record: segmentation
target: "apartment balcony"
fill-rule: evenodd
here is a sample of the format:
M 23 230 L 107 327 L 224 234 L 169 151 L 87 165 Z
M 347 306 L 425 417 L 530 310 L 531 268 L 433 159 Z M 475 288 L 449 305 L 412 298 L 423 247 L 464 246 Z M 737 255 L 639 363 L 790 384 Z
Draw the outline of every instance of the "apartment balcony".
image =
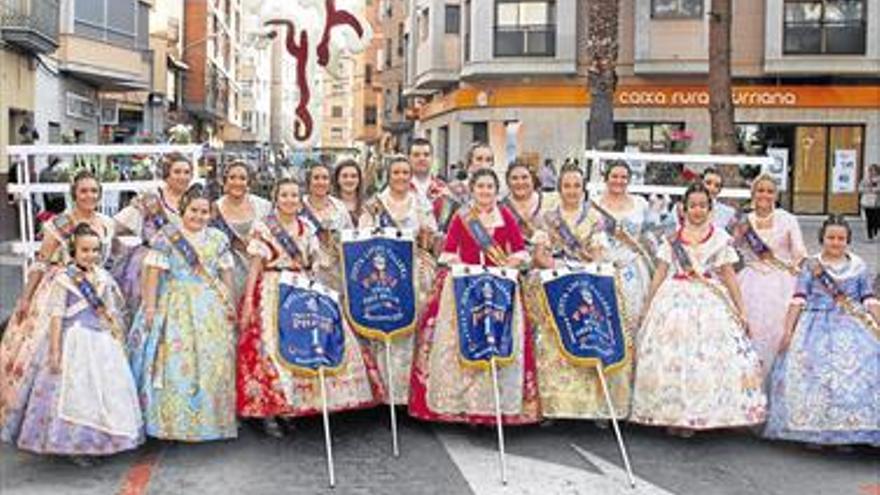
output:
M 93 84 L 102 90 L 120 91 L 139 90 L 150 90 L 153 60 L 151 51 L 132 47 L 127 47 L 92 38 L 74 34 L 64 33 L 59 36 L 59 45 L 56 55 L 61 70 Z
M 0 38 L 4 42 L 34 54 L 46 54 L 54 52 L 59 46 L 59 0 L 0 0 Z

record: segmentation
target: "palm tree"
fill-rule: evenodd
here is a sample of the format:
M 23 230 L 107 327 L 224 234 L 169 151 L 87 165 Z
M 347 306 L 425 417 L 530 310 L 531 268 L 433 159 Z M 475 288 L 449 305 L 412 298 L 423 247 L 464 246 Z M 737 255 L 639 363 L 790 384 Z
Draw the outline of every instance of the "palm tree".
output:
M 731 66 L 731 34 L 732 0 L 712 0 L 709 16 L 709 72 L 708 76 L 709 96 L 709 105 L 711 136 L 711 150 L 713 154 L 734 154 L 737 150 L 732 97 Z
M 580 28 L 578 43 L 580 59 L 586 56 L 588 84 L 590 96 L 589 147 L 596 148 L 614 138 L 614 97 L 617 81 L 616 68 L 618 53 L 618 17 L 619 13 L 618 0 L 580 0 L 578 4 L 578 18 L 587 24 L 587 29 Z

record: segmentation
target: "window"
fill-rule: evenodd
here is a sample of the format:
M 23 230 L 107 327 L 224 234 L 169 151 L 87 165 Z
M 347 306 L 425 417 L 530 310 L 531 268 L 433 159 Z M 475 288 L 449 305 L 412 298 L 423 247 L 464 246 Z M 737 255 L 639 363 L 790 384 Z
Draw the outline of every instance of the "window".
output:
M 385 61 L 385 67 L 391 69 L 393 64 L 392 61 L 393 41 L 390 37 L 385 39 L 385 49 L 384 53 Z
M 418 20 L 418 24 L 419 36 L 420 41 L 427 41 L 429 34 L 429 8 L 424 8 L 419 14 Z
M 365 84 L 368 85 L 372 85 L 373 76 L 373 69 L 372 65 L 366 63 L 365 68 L 365 72 L 364 76 Z
M 700 18 L 703 13 L 703 6 L 704 0 L 651 0 L 651 14 L 653 18 Z
M 330 131 L 330 138 L 333 140 L 342 140 L 343 138 L 343 129 L 340 127 L 332 127 Z
M 784 4 L 784 45 L 783 50 L 785 54 L 864 54 L 866 49 L 865 0 L 786 0 Z
M 334 118 L 342 118 L 343 116 L 343 110 L 341 106 L 333 106 L 331 109 L 331 117 Z
M 79 35 L 132 49 L 137 48 L 146 49 L 148 41 L 148 22 L 149 4 L 142 4 L 136 0 L 77 0 L 74 5 L 74 32 Z
M 457 5 L 445 5 L 445 34 L 459 34 L 460 30 L 460 7 Z
M 377 107 L 374 105 L 369 105 L 364 108 L 364 126 L 372 126 L 377 124 Z
M 406 39 L 405 32 L 405 28 L 403 23 L 398 23 L 398 37 L 397 35 L 398 42 L 397 53 L 398 57 L 403 57 L 405 52 L 405 45 Z
M 472 143 L 477 141 L 485 143 L 489 143 L 488 126 L 488 122 L 475 122 L 470 124 L 472 131 Z
M 637 146 L 639 150 L 644 152 L 659 151 L 663 152 L 668 151 L 668 143 L 669 135 L 674 131 L 681 131 L 685 129 L 684 123 L 632 122 L 614 123 L 614 132 L 617 150 L 622 150 L 627 146 Z
M 514 56 L 555 56 L 556 15 L 555 2 L 548 0 L 496 0 L 494 48 L 495 57 Z

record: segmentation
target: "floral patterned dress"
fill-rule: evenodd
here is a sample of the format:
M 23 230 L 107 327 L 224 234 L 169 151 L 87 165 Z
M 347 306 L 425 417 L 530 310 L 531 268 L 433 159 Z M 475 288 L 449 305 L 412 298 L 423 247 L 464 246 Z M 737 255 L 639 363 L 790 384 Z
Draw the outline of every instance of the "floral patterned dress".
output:
M 764 378 L 768 376 L 779 348 L 783 336 L 785 315 L 795 287 L 795 276 L 779 265 L 760 258 L 740 239 L 736 244 L 746 263 L 745 268 L 738 273 L 738 280 L 742 293 L 750 330 L 750 338 L 761 361 Z M 771 215 L 769 228 L 755 228 L 755 232 L 771 249 L 775 258 L 790 266 L 807 255 L 797 218 L 783 210 L 777 209 Z M 754 213 L 750 213 L 747 218 L 751 225 L 758 226 Z
M 19 408 L 23 412 L 18 432 L 12 431 L 12 439 L 21 449 L 42 454 L 69 455 L 106 455 L 135 448 L 143 441 L 142 419 L 134 382 L 122 342 L 115 338 L 111 329 L 86 300 L 66 270 L 53 279 L 48 313 L 61 321 L 62 342 L 61 373 L 54 373 L 50 368 L 49 338 L 42 340 L 35 359 L 36 375 Z M 89 280 L 108 310 L 119 322 L 124 322 L 122 298 L 111 275 L 101 268 L 89 275 Z
M 143 279 L 142 274 L 144 259 L 149 251 L 150 244 L 160 228 L 160 222 L 165 220 L 180 224 L 179 212 L 169 205 L 164 196 L 163 188 L 153 192 L 146 192 L 132 199 L 129 205 L 118 212 L 114 218 L 115 222 L 139 238 L 142 242 L 136 246 L 125 245 L 121 238 L 114 244 L 114 249 L 112 273 L 124 295 L 129 313 L 133 314 L 140 305 Z
M 412 230 L 415 234 L 423 228 L 436 233 L 437 227 L 431 206 L 426 200 L 412 192 L 408 195 L 406 207 L 401 214 L 396 214 L 393 208 L 389 208 L 391 203 L 390 192 L 386 189 L 365 205 L 364 212 L 361 216 L 358 223 L 361 229 L 368 229 L 378 226 Z M 410 333 L 398 337 L 393 342 L 391 349 L 391 359 L 394 372 L 394 404 L 406 404 L 409 396 L 409 380 L 413 357 L 414 335 Z M 422 313 L 434 284 L 435 270 L 436 264 L 432 254 L 420 248 L 416 248 L 416 297 L 417 319 Z M 387 390 L 388 376 L 384 357 L 385 343 L 377 340 L 364 339 L 376 361 Z M 382 207 L 391 219 L 391 225 L 386 225 L 386 221 L 382 219 Z M 381 207 L 375 202 L 382 202 Z
M 573 365 L 563 354 L 553 328 L 548 323 L 541 301 L 543 297 L 540 277 L 536 272 L 531 274 L 526 286 L 526 306 L 529 310 L 530 320 L 535 329 L 537 365 L 542 408 L 544 416 L 554 418 L 590 419 L 611 417 L 596 369 Z M 541 227 L 540 236 L 548 236 L 548 240 L 555 249 L 554 257 L 560 262 L 577 265 L 584 262 L 574 254 L 562 249 L 564 242 L 558 234 L 558 223 L 564 220 L 570 232 L 580 241 L 582 246 L 596 245 L 602 248 L 607 247 L 607 239 L 596 217 L 589 214 L 588 204 L 584 204 L 579 211 L 570 214 L 559 209 L 545 213 L 540 223 Z M 621 418 L 628 416 L 631 394 L 632 364 L 629 360 L 625 365 L 605 372 L 616 417 Z M 628 329 L 624 328 L 630 355 L 633 351 Z
M 438 273 L 435 291 L 419 323 L 410 383 L 409 411 L 411 416 L 428 421 L 459 422 L 490 425 L 495 424 L 492 374 L 483 370 L 467 368 L 460 362 L 458 352 L 458 338 L 455 322 L 455 299 L 451 275 L 445 270 Z M 535 362 L 533 338 L 520 298 L 518 294 L 512 322 L 514 335 L 514 361 L 498 369 L 503 424 L 526 424 L 538 422 L 541 417 Z M 468 264 L 479 264 L 481 250 L 477 242 L 468 231 L 461 213 L 457 213 L 451 224 L 441 259 Z M 504 206 L 495 210 L 493 223 L 485 226 L 495 243 L 508 254 L 528 259 L 525 243 L 512 213 Z
M 33 381 L 39 368 L 34 359 L 38 350 L 46 341 L 49 333 L 51 294 L 54 279 L 71 260 L 67 245 L 75 227 L 71 212 L 66 212 L 57 216 L 44 226 L 44 236 L 53 238 L 59 245 L 46 259 L 41 261 L 44 268 L 43 275 L 31 298 L 28 315 L 19 323 L 15 317 L 11 318 L 0 342 L 0 439 L 8 439 L 20 426 L 24 396 L 31 389 Z M 102 264 L 109 259 L 111 242 L 114 234 L 114 223 L 112 219 L 101 214 L 97 214 L 96 222 L 102 226 L 97 230 L 101 240 Z
M 844 311 L 814 274 L 810 265 L 815 262 L 814 257 L 806 263 L 798 278 L 792 303 L 803 307 L 793 337 L 787 351 L 778 356 L 770 378 L 769 413 L 764 437 L 822 444 L 866 444 L 880 446 L 880 336 L 872 332 L 865 324 Z M 852 253 L 844 262 L 834 265 L 823 262 L 827 271 L 844 294 L 863 312 L 867 306 L 880 304 L 875 295 L 868 270 L 863 260 Z
M 333 268 L 326 265 L 314 228 L 307 221 L 298 221 L 292 232 L 288 232 L 300 252 L 299 260 L 294 261 L 267 225 L 268 219 L 256 223 L 248 249 L 249 254 L 263 259 L 264 269 L 251 296 L 252 323 L 243 329 L 238 345 L 237 390 L 237 408 L 239 415 L 246 417 L 301 416 L 319 414 L 322 407 L 318 377 L 295 374 L 281 363 L 277 348 L 278 316 L 281 278 L 296 271 L 307 276 L 312 273 Z M 332 412 L 364 408 L 375 405 L 383 394 L 377 370 L 368 353 L 364 353 L 349 326 L 345 324 L 345 350 L 343 363 L 337 371 L 326 376 L 328 407 Z
M 730 245 L 730 236 L 724 231 L 711 227 L 708 235 L 702 242 L 690 244 L 678 237 L 688 255 L 695 271 L 703 275 L 704 281 L 700 281 L 679 263 L 668 240 L 660 248 L 657 258 L 669 265 L 669 275 L 659 288 L 647 312 L 636 343 L 637 364 L 633 389 L 633 401 L 630 419 L 638 423 L 695 429 L 706 429 L 750 425 L 763 422 L 766 411 L 766 397 L 763 390 L 760 363 L 745 332 L 732 314 L 732 310 L 726 301 L 726 288 L 714 277 L 718 270 L 737 261 L 737 254 Z
M 234 301 L 238 302 L 243 295 L 247 278 L 249 266 L 249 256 L 247 250 L 252 229 L 256 221 L 265 217 L 272 209 L 271 203 L 261 197 L 253 195 L 248 195 L 247 200 L 250 204 L 253 212 L 253 217 L 242 221 L 233 221 L 225 219 L 222 214 L 225 197 L 224 195 L 216 201 L 213 215 L 212 226 L 219 229 L 226 234 L 229 240 L 234 261 L 233 280 L 233 293 Z
M 340 230 L 355 228 L 346 205 L 340 200 L 331 196 L 327 196 L 328 206 L 321 210 L 314 208 L 308 194 L 303 198 L 303 208 L 301 215 L 312 223 L 317 232 L 323 259 L 328 260 L 327 265 L 328 269 L 324 269 L 314 272 L 318 279 L 322 284 L 336 291 L 341 293 L 341 261 L 339 253 Z
M 216 280 L 216 284 L 208 283 L 204 275 L 195 271 L 176 247 L 163 234 L 157 237 L 144 261 L 145 265 L 162 270 L 158 286 L 157 304 L 153 324 L 147 328 L 142 307 L 136 316 L 128 338 L 131 362 L 144 412 L 146 434 L 158 438 L 196 442 L 236 437 L 237 433 L 235 414 L 235 368 L 234 325 L 227 316 L 227 302 L 217 290 L 221 271 L 232 269 L 233 263 L 226 235 L 212 228 L 206 228 L 196 233 L 180 230 L 195 250 L 206 275 Z

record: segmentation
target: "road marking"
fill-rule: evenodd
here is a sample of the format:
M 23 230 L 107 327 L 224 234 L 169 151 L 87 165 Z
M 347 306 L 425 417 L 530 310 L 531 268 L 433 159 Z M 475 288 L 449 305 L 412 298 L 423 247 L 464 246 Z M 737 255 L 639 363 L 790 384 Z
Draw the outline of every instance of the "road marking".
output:
M 571 494 L 588 493 L 598 495 L 672 495 L 672 493 L 636 476 L 636 489 L 629 489 L 626 471 L 582 449 L 581 454 L 599 470 L 601 474 L 545 461 L 511 454 L 507 454 L 509 483 L 506 487 L 501 484 L 497 452 L 474 445 L 464 433 L 435 432 L 459 470 L 476 495 L 522 495 Z M 569 448 L 567 444 L 559 448 Z
M 146 495 L 147 491 L 152 475 L 159 463 L 164 446 L 154 446 L 147 447 L 136 463 L 131 466 L 126 475 L 117 495 Z

